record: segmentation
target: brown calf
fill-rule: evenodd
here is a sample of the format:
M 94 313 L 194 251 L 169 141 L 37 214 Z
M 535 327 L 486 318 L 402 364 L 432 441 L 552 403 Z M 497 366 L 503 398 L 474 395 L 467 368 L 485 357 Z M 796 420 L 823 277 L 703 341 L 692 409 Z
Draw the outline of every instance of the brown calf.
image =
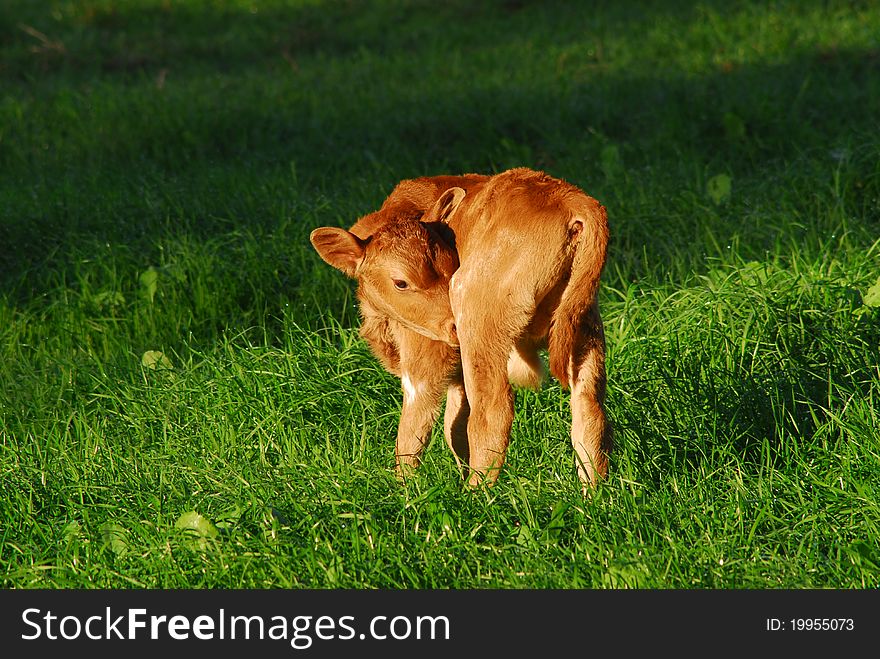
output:
M 469 483 L 494 482 L 505 459 L 513 416 L 512 383 L 536 387 L 542 378 L 538 349 L 548 345 L 551 373 L 565 386 L 571 387 L 572 439 L 581 480 L 586 487 L 606 475 L 612 435 L 603 408 L 605 393 L 604 334 L 596 296 L 606 255 L 608 232 L 604 207 L 576 187 L 540 172 L 517 168 L 494 176 L 473 175 L 432 177 L 400 182 L 379 211 L 361 218 L 350 231 L 334 228 L 315 229 L 310 239 L 323 260 L 359 281 L 358 296 L 363 317 L 362 334 L 388 370 L 401 377 L 404 399 L 396 446 L 398 468 L 418 465 L 446 390 L 445 436 L 459 463 L 470 467 Z

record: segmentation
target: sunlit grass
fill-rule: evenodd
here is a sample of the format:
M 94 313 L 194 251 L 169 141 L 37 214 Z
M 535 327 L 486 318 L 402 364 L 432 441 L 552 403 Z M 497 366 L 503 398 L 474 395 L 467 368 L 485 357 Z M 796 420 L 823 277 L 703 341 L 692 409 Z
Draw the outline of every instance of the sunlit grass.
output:
M 876 587 L 880 578 L 880 418 L 880 291 L 880 114 L 880 13 L 870 2 L 668 3 L 187 2 L 93 0 L 89 2 L 7 2 L 0 13 L 0 205 L 0 578 L 6 587 L 643 588 Z M 511 448 L 503 476 L 491 491 L 467 492 L 438 433 L 419 473 L 403 485 L 392 472 L 400 387 L 359 340 L 353 286 L 315 256 L 306 237 L 318 225 L 346 225 L 377 206 L 399 179 L 442 172 L 497 171 L 519 164 L 544 169 L 580 185 L 609 208 L 613 242 L 600 299 L 608 338 L 609 411 L 617 441 L 609 480 L 588 499 L 581 498 L 568 439 L 568 395 L 552 382 L 538 392 L 519 392 Z

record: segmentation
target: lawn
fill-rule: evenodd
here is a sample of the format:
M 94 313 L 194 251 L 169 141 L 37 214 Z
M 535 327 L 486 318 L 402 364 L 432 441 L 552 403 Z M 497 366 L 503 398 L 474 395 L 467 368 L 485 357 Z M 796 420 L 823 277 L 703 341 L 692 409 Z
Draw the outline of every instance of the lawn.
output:
M 880 583 L 880 9 L 872 1 L 668 2 L 235 0 L 5 0 L 0 7 L 0 582 L 4 588 L 876 588 Z M 609 477 L 589 499 L 581 497 L 568 436 L 568 396 L 553 380 L 537 392 L 518 391 L 510 454 L 497 486 L 474 492 L 463 487 L 439 427 L 419 473 L 403 485 L 393 476 L 394 439 L 401 401 L 399 381 L 383 371 L 359 337 L 353 283 L 321 261 L 307 240 L 315 226 L 347 226 L 377 207 L 400 179 L 441 173 L 498 172 L 517 165 L 542 169 L 580 186 L 608 208 L 612 239 L 600 297 L 608 344 L 608 410 L 617 438 Z

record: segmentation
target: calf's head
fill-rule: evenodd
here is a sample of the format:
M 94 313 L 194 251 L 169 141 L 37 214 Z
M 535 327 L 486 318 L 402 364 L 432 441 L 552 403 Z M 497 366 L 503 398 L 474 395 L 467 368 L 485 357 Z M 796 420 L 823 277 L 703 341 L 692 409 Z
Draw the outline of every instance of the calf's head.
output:
M 358 281 L 358 297 L 363 309 L 385 315 L 421 335 L 454 346 L 459 344 L 449 300 L 449 281 L 459 265 L 457 253 L 451 245 L 448 229 L 442 222 L 425 222 L 407 218 L 393 218 L 379 228 L 373 235 L 363 239 L 341 228 L 325 227 L 314 230 L 310 237 L 311 243 L 324 261 Z

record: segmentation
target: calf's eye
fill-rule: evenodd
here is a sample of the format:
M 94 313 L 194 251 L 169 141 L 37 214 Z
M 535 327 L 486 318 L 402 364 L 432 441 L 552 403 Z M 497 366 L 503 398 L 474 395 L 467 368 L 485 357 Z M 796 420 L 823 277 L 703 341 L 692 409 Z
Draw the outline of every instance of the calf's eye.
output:
M 409 286 L 407 282 L 403 280 L 397 279 L 393 279 L 393 283 L 394 287 L 398 290 L 406 290 Z

